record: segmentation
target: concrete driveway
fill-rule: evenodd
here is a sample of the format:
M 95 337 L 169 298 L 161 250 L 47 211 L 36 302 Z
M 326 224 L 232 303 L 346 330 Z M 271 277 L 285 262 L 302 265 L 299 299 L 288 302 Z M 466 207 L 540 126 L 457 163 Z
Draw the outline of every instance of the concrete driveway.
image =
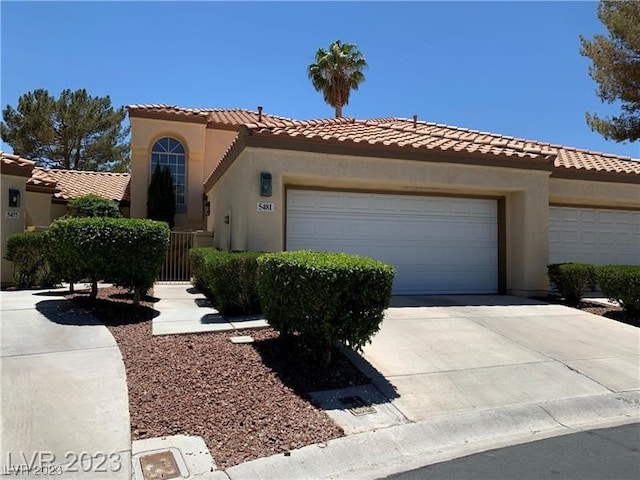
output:
M 551 305 L 527 299 L 504 296 L 450 296 L 394 297 L 380 331 L 364 350 L 364 357 L 373 367 L 366 372 L 374 378 L 374 383 L 410 421 L 421 421 L 440 416 L 519 405 L 598 396 L 640 390 L 640 329 L 608 319 L 559 305 Z

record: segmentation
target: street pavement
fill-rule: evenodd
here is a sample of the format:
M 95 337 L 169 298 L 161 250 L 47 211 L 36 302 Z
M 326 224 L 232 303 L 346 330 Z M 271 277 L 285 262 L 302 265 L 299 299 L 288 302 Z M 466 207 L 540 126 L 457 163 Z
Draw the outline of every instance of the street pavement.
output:
M 389 480 L 460 480 L 468 479 L 481 480 L 545 480 L 549 479 L 560 480 L 578 479 L 585 480 L 634 480 L 640 477 L 640 424 L 636 423 L 612 428 L 586 431 L 489 451 L 385 477 Z

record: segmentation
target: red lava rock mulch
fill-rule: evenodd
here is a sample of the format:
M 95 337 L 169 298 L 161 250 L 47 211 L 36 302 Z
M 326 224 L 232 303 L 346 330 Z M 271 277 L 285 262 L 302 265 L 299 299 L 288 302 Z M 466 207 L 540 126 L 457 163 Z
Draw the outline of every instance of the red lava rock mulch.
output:
M 256 341 L 252 344 L 232 344 L 228 338 L 239 333 L 230 332 L 159 336 L 153 337 L 151 331 L 154 297 L 146 297 L 137 308 L 131 304 L 131 296 L 116 288 L 99 289 L 99 300 L 91 301 L 85 291 L 68 296 L 106 324 L 120 347 L 127 373 L 132 435 L 133 440 L 174 434 L 197 435 L 203 437 L 219 468 L 224 469 L 248 460 L 283 452 L 310 444 L 342 436 L 344 431 L 308 400 L 307 392 L 337 388 L 367 383 L 367 379 L 340 354 L 336 351 L 332 370 L 319 368 L 317 358 L 302 348 L 281 338 L 271 329 L 242 331 L 242 335 L 251 335 Z
M 624 323 L 638 327 L 640 327 L 640 320 L 627 317 L 621 307 L 617 306 L 611 306 L 600 304 L 595 302 L 591 302 L 588 298 L 584 298 L 576 304 L 567 302 L 556 296 L 549 296 L 547 297 L 538 297 L 538 299 L 549 303 L 560 304 L 581 310 L 590 313 L 608 318 L 619 322 Z

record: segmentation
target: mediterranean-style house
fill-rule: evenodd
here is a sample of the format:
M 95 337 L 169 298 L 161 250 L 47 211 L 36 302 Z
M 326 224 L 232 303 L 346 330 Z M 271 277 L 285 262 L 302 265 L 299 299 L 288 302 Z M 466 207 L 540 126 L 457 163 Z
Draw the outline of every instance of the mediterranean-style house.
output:
M 546 264 L 573 260 L 601 264 L 640 264 L 640 160 L 535 141 L 404 118 L 295 120 L 241 109 L 194 109 L 163 105 L 132 105 L 128 107 L 131 126 L 131 217 L 146 216 L 146 194 L 151 172 L 157 163 L 171 167 L 176 189 L 177 229 L 206 231 L 213 235 L 215 246 L 225 249 L 270 251 L 308 249 L 343 251 L 377 258 L 396 266 L 395 294 L 458 293 L 508 293 L 527 296 L 547 293 Z

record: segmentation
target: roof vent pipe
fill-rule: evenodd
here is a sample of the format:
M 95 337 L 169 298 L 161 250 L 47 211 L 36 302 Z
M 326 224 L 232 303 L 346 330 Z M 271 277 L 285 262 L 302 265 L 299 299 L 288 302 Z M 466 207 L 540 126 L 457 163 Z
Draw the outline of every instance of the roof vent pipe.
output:
M 413 124 L 414 128 L 417 128 L 417 125 L 418 115 L 413 115 Z
M 258 106 L 258 122 L 262 122 L 262 112 L 263 108 L 262 106 Z

